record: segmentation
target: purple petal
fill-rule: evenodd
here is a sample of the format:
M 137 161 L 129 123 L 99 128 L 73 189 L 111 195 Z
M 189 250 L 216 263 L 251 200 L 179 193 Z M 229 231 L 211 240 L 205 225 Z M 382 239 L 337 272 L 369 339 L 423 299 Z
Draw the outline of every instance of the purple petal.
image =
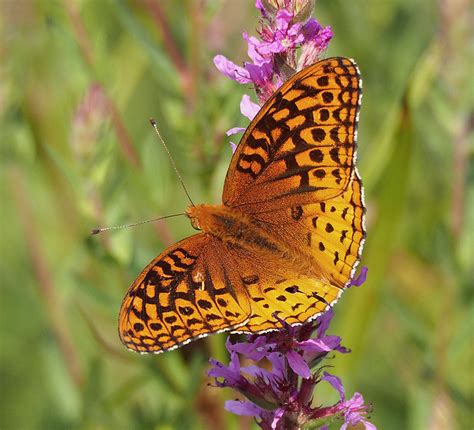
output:
M 293 14 L 288 11 L 284 9 L 280 9 L 277 14 L 275 19 L 276 27 L 277 29 L 286 31 L 288 29 L 289 25 L 289 24 L 293 18 Z
M 245 401 L 241 401 L 227 400 L 224 406 L 226 410 L 237 415 L 250 416 L 254 416 L 259 417 L 263 410 L 256 405 L 250 402 Z
M 307 363 L 299 353 L 295 351 L 289 351 L 286 355 L 289 365 L 294 372 L 299 375 L 306 379 L 311 376 L 311 372 Z
M 328 352 L 333 350 L 340 345 L 341 338 L 337 336 L 326 336 L 319 339 L 311 339 L 303 341 L 297 343 L 298 347 L 302 349 L 303 351 L 313 353 Z
M 318 36 L 314 40 L 316 43 L 320 52 L 326 50 L 330 42 L 333 37 L 333 32 L 331 26 L 327 26 L 319 32 Z
M 208 374 L 209 377 L 224 377 L 225 373 L 227 370 L 227 366 L 215 359 L 211 358 L 209 361 L 212 367 L 209 369 Z
M 236 353 L 231 353 L 231 361 L 228 367 L 218 361 L 214 359 L 210 359 L 210 362 L 213 367 L 208 371 L 208 376 L 216 378 L 222 378 L 225 380 L 221 383 L 217 382 L 219 386 L 235 386 L 240 384 L 246 380 L 244 379 L 240 373 L 240 364 L 238 356 Z
M 305 37 L 302 33 L 302 25 L 298 23 L 293 25 L 287 30 L 287 40 L 289 35 L 295 44 L 295 42 L 299 43 L 304 41 Z
M 263 369 L 256 365 L 251 365 L 247 366 L 243 366 L 241 369 L 242 372 L 246 373 L 246 374 L 254 377 L 260 374 L 261 374 L 262 369 L 264 372 L 270 373 L 265 369 Z
M 335 346 L 334 350 L 339 352 L 342 353 L 350 353 L 351 351 L 352 350 L 341 345 L 340 345 L 336 347 Z
M 270 42 L 263 42 L 259 45 L 258 50 L 261 55 L 265 58 L 272 58 L 274 54 L 283 52 L 288 48 L 282 43 L 284 39 L 283 35 L 280 35 Z
M 318 319 L 317 338 L 321 338 L 326 335 L 325 334 L 329 326 L 331 321 L 334 314 L 333 309 L 329 308 L 326 312 L 319 317 Z
M 359 287 L 360 286 L 366 281 L 368 272 L 368 268 L 365 266 L 363 266 L 360 270 L 360 272 L 358 276 L 353 278 L 350 282 L 348 286 L 348 287 L 353 286 Z
M 261 47 L 266 44 L 266 42 L 262 42 L 253 36 L 249 36 L 245 31 L 242 35 L 244 40 L 248 43 L 247 53 L 248 55 L 255 65 L 259 66 L 269 62 L 272 60 L 267 56 L 263 55 L 260 51 Z
M 300 57 L 298 61 L 298 67 L 303 68 L 316 62 L 320 57 L 322 52 L 326 50 L 333 35 L 331 27 L 328 26 L 323 29 L 315 36 L 311 38 L 307 38 L 305 43 L 302 46 L 301 53 Z
M 239 127 L 235 127 L 226 131 L 226 135 L 229 136 L 237 134 L 242 132 L 245 131 L 245 128 Z
M 272 365 L 272 374 L 276 377 L 274 378 L 284 379 L 286 376 L 285 362 L 284 355 L 280 353 L 270 353 L 267 358 L 271 363 Z
M 249 72 L 252 79 L 257 85 L 262 85 L 262 83 L 270 80 L 274 73 L 275 72 L 272 67 L 275 53 L 283 52 L 289 48 L 281 43 L 285 38 L 285 35 L 280 35 L 277 38 L 275 34 L 270 34 L 270 41 L 261 41 L 256 38 L 245 33 L 243 33 L 243 37 L 248 45 L 248 56 L 252 59 L 253 63 L 245 63 L 245 69 Z M 287 40 L 286 44 L 290 44 Z M 253 72 L 255 76 L 251 76 Z
M 222 55 L 216 55 L 214 58 L 214 64 L 218 70 L 226 76 L 242 84 L 252 83 L 252 80 L 250 78 L 249 72 L 243 68 L 235 64 Z
M 265 14 L 263 13 L 267 13 L 266 12 L 261 0 L 256 0 L 255 4 L 255 8 L 259 10 L 262 14 L 263 15 Z
M 272 65 L 269 61 L 269 63 L 262 63 L 262 65 L 257 65 L 249 63 L 245 63 L 245 70 L 247 71 L 250 81 L 251 82 L 258 86 L 263 86 L 272 80 L 273 74 Z
M 305 39 L 308 40 L 312 40 L 316 38 L 316 37 L 322 29 L 322 27 L 319 22 L 315 19 L 314 18 L 310 18 L 304 25 L 302 29 L 303 34 L 305 35 Z
M 226 347 L 229 352 L 237 352 L 255 361 L 259 361 L 263 358 L 267 356 L 268 352 L 268 348 L 266 336 L 257 336 L 253 342 L 242 342 L 234 344 L 230 343 L 229 337 L 226 343 Z
M 241 113 L 249 119 L 251 120 L 256 116 L 260 109 L 259 105 L 251 101 L 250 97 L 247 95 L 245 93 L 242 97 L 240 104 L 240 109 Z
M 229 336 L 226 341 L 226 348 L 229 352 L 230 353 L 237 352 L 245 355 L 251 352 L 255 349 L 255 347 L 254 343 L 250 342 L 238 342 L 234 344 L 233 345 L 231 341 Z
M 253 47 L 259 54 L 265 58 L 272 58 L 274 54 L 283 52 L 288 53 L 296 48 L 297 46 L 305 41 L 305 37 L 302 31 L 302 25 L 299 23 L 295 24 L 291 24 L 294 15 L 283 9 L 278 12 L 276 17 L 274 26 L 266 28 L 266 31 L 261 33 L 261 35 L 264 40 L 262 42 L 256 43 L 252 40 Z
M 270 383 L 274 378 L 274 375 L 266 369 L 259 367 L 255 365 L 250 365 L 242 368 L 241 370 L 247 374 L 253 377 L 259 377 L 266 382 Z
M 340 378 L 337 377 L 326 372 L 325 372 L 323 378 L 322 376 L 322 380 L 324 380 L 333 386 L 339 393 L 341 401 L 345 401 L 345 391 L 341 381 Z
M 356 392 L 351 399 L 350 399 L 345 402 L 345 406 L 349 408 L 357 408 L 357 409 L 363 406 L 364 404 L 364 399 L 362 395 L 360 393 Z
M 271 386 L 275 391 L 279 391 L 281 381 L 285 380 L 285 360 L 283 354 L 277 353 L 272 353 L 266 358 L 272 363 L 272 367 L 271 372 L 265 369 L 254 365 L 247 366 L 242 368 L 241 370 L 254 378 L 254 383 L 258 384 L 257 379 L 260 379 L 263 384 Z
M 233 154 L 234 154 L 237 148 L 237 145 L 235 143 L 231 142 L 230 142 L 232 153 Z
M 274 413 L 274 417 L 271 426 L 272 429 L 277 429 L 278 424 L 281 420 L 282 416 L 283 417 L 285 410 L 284 408 L 278 408 Z

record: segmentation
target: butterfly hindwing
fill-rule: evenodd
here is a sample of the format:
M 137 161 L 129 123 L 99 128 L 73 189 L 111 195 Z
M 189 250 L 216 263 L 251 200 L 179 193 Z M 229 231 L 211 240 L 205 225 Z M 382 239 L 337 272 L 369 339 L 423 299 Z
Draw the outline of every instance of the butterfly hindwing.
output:
M 323 281 L 313 274 L 305 274 L 304 264 L 303 260 L 294 261 L 288 260 L 271 261 L 271 259 L 261 260 L 266 256 L 262 253 L 250 251 L 239 247 L 231 247 L 229 251 L 233 256 L 233 260 L 240 262 L 233 270 L 238 271 L 238 275 L 250 297 L 251 315 L 246 323 L 232 331 L 242 333 L 253 333 L 281 329 L 281 319 L 294 326 L 311 320 L 326 310 L 334 303 L 342 292 L 342 288 Z
M 122 342 L 130 349 L 140 352 L 160 352 L 173 349 L 210 334 L 225 331 L 255 333 L 282 328 L 279 319 L 291 324 L 301 324 L 316 317 L 334 303 L 342 292 L 342 288 L 320 280 L 310 275 L 302 275 L 298 266 L 283 261 L 279 264 L 261 263 L 265 255 L 235 246 L 228 245 L 207 234 L 199 234 L 186 239 L 167 249 L 147 266 L 130 288 L 122 304 L 119 319 L 119 331 Z
M 250 314 L 250 306 L 247 291 L 238 287 L 241 283 L 225 265 L 226 260 L 221 257 L 227 253 L 224 244 L 212 236 L 204 234 L 198 234 L 181 241 L 163 252 L 146 267 L 130 288 L 123 301 L 119 317 L 119 332 L 122 342 L 130 349 L 140 352 L 160 352 L 176 348 L 192 340 L 209 334 L 232 329 L 246 322 Z
M 274 209 L 283 203 L 288 206 L 317 201 L 323 201 L 338 195 L 347 187 L 351 179 L 355 156 L 356 132 L 361 93 L 359 70 L 352 60 L 345 58 L 331 58 L 321 61 L 295 74 L 268 100 L 251 123 L 241 140 L 232 159 L 224 186 L 223 201 L 225 205 L 238 208 L 250 214 Z
M 291 325 L 299 325 L 312 320 L 325 311 L 336 302 L 342 292 L 342 288 L 324 282 L 313 277 L 286 273 L 285 277 L 275 278 L 266 284 L 248 286 L 252 302 L 252 313 L 248 322 L 232 331 L 239 333 L 258 333 L 267 331 L 278 330 L 282 328 L 281 319 Z

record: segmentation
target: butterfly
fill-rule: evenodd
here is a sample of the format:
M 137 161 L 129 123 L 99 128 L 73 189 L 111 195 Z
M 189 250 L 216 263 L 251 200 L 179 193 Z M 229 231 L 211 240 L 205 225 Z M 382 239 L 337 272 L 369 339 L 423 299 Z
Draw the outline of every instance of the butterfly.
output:
M 148 264 L 129 289 L 122 303 L 119 318 L 119 333 L 121 340 L 129 349 L 143 353 L 171 350 L 209 334 L 227 331 L 239 333 L 259 333 L 281 329 L 281 319 L 291 325 L 298 325 L 312 320 L 332 306 L 350 283 L 359 262 L 365 237 L 363 188 L 355 165 L 357 130 L 361 97 L 361 82 L 359 69 L 353 60 L 339 57 L 322 60 L 296 73 L 271 96 L 249 125 L 234 153 L 226 176 L 221 205 L 190 205 L 186 211 L 193 227 L 201 231 L 168 248 Z

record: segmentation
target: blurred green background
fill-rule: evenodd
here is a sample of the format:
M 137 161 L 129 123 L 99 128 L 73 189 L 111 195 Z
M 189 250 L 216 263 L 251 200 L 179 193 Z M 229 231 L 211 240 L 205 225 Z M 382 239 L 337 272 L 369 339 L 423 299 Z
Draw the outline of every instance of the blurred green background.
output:
M 1 429 L 254 429 L 251 419 L 232 416 L 223 410 L 223 401 L 236 393 L 207 386 L 206 371 L 209 355 L 225 360 L 224 336 L 214 336 L 160 356 L 141 356 L 124 350 L 117 336 L 117 316 L 121 300 L 140 270 L 165 246 L 193 232 L 186 218 L 178 218 L 92 237 L 89 230 L 99 225 L 114 225 L 183 211 L 188 203 L 162 147 L 147 120 L 154 116 L 196 202 L 219 202 L 231 151 L 224 133 L 228 128 L 249 123 L 238 111 L 241 95 L 252 91 L 219 75 L 211 58 L 221 52 L 238 63 L 247 58 L 241 31 L 255 32 L 258 17 L 253 0 L 208 1 L 98 0 L 0 0 L 1 56 L 0 72 L 1 210 L 1 357 Z M 323 25 L 332 25 L 335 35 L 327 55 L 351 56 L 359 63 L 365 84 L 359 135 L 359 165 L 366 191 L 369 233 L 362 264 L 369 266 L 369 280 L 362 288 L 348 290 L 338 304 L 330 333 L 339 334 L 353 353 L 332 360 L 332 372 L 343 378 L 350 396 L 357 389 L 374 407 L 372 418 L 380 429 L 473 429 L 473 234 L 474 230 L 473 111 L 473 39 L 469 26 L 469 0 L 318 0 L 315 15 Z

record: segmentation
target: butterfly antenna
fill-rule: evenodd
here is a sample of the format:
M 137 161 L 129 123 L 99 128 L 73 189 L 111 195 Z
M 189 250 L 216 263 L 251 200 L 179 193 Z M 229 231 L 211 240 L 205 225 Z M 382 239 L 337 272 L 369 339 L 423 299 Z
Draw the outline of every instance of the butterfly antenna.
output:
M 100 227 L 92 229 L 91 234 L 92 235 L 96 235 L 98 234 L 106 231 L 132 227 L 156 221 L 168 218 L 186 215 L 185 213 L 177 213 L 179 214 L 174 214 L 160 217 L 144 221 L 116 226 L 106 227 Z
M 154 118 L 150 118 L 150 122 L 164 147 L 167 153 L 173 167 L 178 177 L 184 191 L 186 195 L 192 206 L 196 206 L 195 205 L 189 194 L 182 178 L 178 170 L 174 160 L 167 146 L 158 129 L 156 122 Z

